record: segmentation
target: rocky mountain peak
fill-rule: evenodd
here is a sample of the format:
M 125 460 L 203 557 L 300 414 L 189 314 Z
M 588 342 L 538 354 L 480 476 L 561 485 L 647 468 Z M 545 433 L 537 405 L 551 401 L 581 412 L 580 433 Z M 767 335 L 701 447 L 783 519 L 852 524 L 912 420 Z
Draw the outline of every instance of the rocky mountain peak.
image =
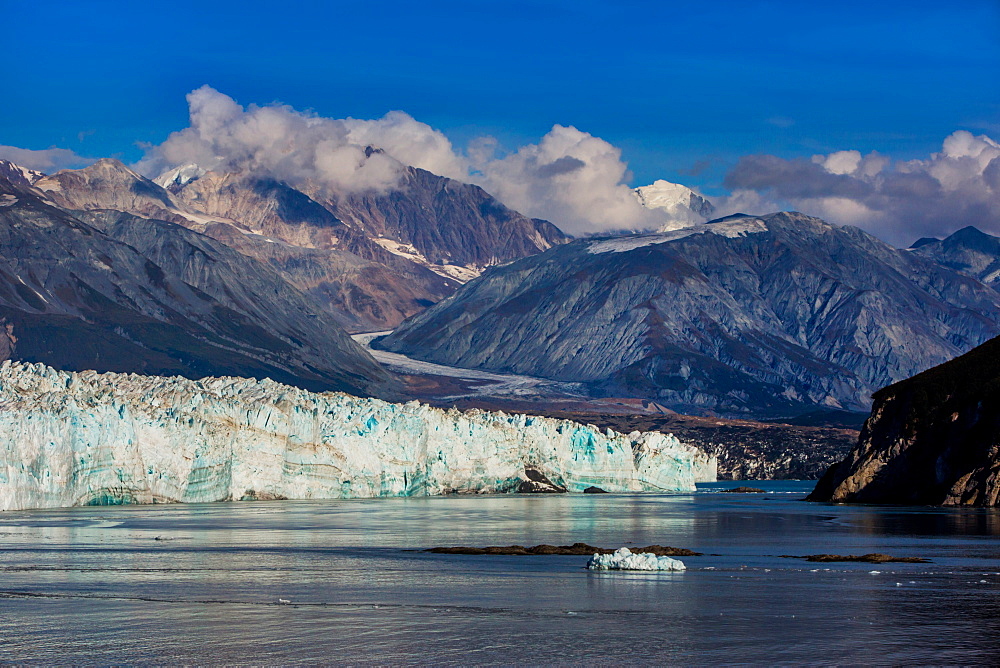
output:
M 6 160 L 0 160 L 0 177 L 18 186 L 27 187 L 32 185 L 38 180 L 46 176 L 42 172 L 26 168 Z
M 98 209 L 113 209 L 157 216 L 169 220 L 182 208 L 172 195 L 157 184 L 142 176 L 118 160 L 105 157 L 82 169 L 74 170 L 64 170 L 37 180 L 34 185 L 46 193 L 58 205 L 65 208 L 89 210 Z
M 973 226 L 968 226 L 955 232 L 942 240 L 930 240 L 911 246 L 911 251 L 915 254 L 933 260 L 961 273 L 975 278 L 994 287 L 1000 283 L 1000 238 L 988 234 Z

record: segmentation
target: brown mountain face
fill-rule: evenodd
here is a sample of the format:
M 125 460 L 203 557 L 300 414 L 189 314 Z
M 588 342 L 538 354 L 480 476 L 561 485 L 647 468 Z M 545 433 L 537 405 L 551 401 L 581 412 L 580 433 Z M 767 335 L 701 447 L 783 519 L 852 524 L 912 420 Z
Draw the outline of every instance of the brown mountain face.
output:
M 422 169 L 407 167 L 398 189 L 385 192 L 369 191 L 340 195 L 314 195 L 340 218 L 364 230 L 369 237 L 386 238 L 411 245 L 431 263 L 449 264 L 478 269 L 537 253 L 568 241 L 569 237 L 547 221 L 529 218 L 505 206 L 477 186 L 438 176 Z
M 509 209 L 478 188 L 410 167 L 397 191 L 331 195 L 328 191 L 310 190 L 312 197 L 282 182 L 250 174 L 206 173 L 166 183 L 170 190 L 142 177 L 116 160 L 102 160 L 82 170 L 65 170 L 36 183 L 56 205 L 73 210 L 115 210 L 172 222 L 209 235 L 278 271 L 288 282 L 313 296 L 333 317 L 352 332 L 388 329 L 451 294 L 459 285 L 486 266 L 536 253 L 568 238 L 548 222 L 529 219 Z
M 205 234 L 274 269 L 289 283 L 308 295 L 325 309 L 347 330 L 353 332 L 376 331 L 387 328 L 447 297 L 453 290 L 453 283 L 424 268 L 377 248 L 386 255 L 382 263 L 348 251 L 308 248 L 269 239 L 263 236 L 243 233 L 230 224 L 219 223 L 205 227 Z
M 879 391 L 874 396 L 874 406 L 857 444 L 845 459 L 829 469 L 810 496 L 808 500 L 856 503 L 992 506 L 1000 506 L 1000 338 L 995 338 L 960 357 Z
M 42 191 L 0 179 L 0 351 L 4 358 L 43 363 L 66 370 L 120 371 L 197 378 L 209 375 L 229 375 L 272 379 L 314 390 L 341 390 L 363 395 L 396 396 L 396 380 L 350 338 L 338 324 L 308 297 L 286 283 L 276 272 L 214 240 L 175 224 L 107 211 L 74 214 L 48 204 Z
M 63 170 L 35 181 L 34 186 L 45 193 L 48 198 L 58 206 L 67 209 L 86 210 L 111 209 L 180 223 L 189 222 L 183 215 L 185 208 L 167 191 L 114 159 L 102 159 L 85 168 L 77 170 Z

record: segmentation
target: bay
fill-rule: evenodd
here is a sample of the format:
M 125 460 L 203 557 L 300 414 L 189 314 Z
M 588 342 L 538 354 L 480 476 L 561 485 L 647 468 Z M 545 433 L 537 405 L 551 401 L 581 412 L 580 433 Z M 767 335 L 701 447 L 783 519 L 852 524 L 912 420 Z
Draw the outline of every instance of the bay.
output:
M 698 493 L 666 495 L 519 495 L 76 508 L 0 513 L 0 660 L 16 663 L 201 663 L 504 664 L 932 663 L 997 664 L 1000 652 L 1000 514 L 997 510 L 839 506 L 803 502 L 809 482 L 744 482 L 700 485 Z M 577 541 L 605 547 L 657 544 L 694 549 L 704 556 L 683 558 L 689 570 L 679 573 L 589 572 L 583 556 L 469 556 L 426 553 L 423 549 L 444 545 L 570 544 Z M 928 558 L 927 564 L 814 563 L 781 555 L 874 553 Z M 721 494 L 737 484 L 765 488 L 765 494 Z

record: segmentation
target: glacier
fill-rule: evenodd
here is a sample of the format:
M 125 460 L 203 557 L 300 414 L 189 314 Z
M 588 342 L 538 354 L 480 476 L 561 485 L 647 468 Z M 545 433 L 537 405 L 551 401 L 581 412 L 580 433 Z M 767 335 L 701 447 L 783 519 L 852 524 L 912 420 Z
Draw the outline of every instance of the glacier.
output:
M 654 571 L 686 571 L 686 566 L 682 561 L 666 556 L 660 556 L 650 553 L 632 553 L 627 547 L 623 547 L 610 554 L 595 553 L 589 561 L 586 567 L 590 570 L 631 570 Z
M 530 468 L 574 493 L 595 485 L 611 492 L 692 491 L 696 482 L 715 480 L 716 459 L 670 435 L 654 432 L 622 434 L 565 420 L 474 410 L 438 409 L 413 401 L 402 405 L 339 393 L 314 393 L 268 380 L 213 376 L 202 380 L 89 371 L 65 372 L 41 364 L 5 361 L 0 366 L 0 510 L 96 505 L 274 499 L 325 499 L 516 491 Z

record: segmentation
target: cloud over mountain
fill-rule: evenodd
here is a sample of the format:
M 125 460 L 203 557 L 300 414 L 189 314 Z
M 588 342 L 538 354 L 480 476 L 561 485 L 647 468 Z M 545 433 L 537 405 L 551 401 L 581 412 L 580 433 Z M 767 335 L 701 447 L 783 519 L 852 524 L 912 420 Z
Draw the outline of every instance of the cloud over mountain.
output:
M 493 137 L 482 136 L 456 148 L 444 133 L 398 110 L 376 119 L 328 118 L 280 104 L 242 106 L 228 96 L 206 85 L 187 94 L 191 124 L 157 145 L 148 146 L 136 169 L 149 177 L 191 162 L 207 170 L 238 171 L 249 169 L 298 186 L 309 185 L 342 193 L 394 191 L 407 165 L 480 186 L 511 207 L 531 217 L 548 219 L 572 235 L 659 228 L 668 221 L 666 212 L 641 206 L 629 185 L 631 175 L 618 147 L 573 126 L 556 125 L 536 143 L 505 151 Z M 874 152 L 865 155 L 853 149 L 805 158 L 786 158 L 764 154 L 741 157 L 722 183 L 731 194 L 713 199 L 718 217 L 737 212 L 761 215 L 780 210 L 796 210 L 837 223 L 857 225 L 891 242 L 904 245 L 921 236 L 943 236 L 970 224 L 1000 234 L 1000 145 L 990 137 L 959 130 L 945 139 L 941 150 L 923 159 L 902 161 Z M 67 149 L 55 148 L 38 151 L 0 145 L 0 158 L 44 172 L 93 162 Z
M 530 144 L 502 158 L 489 158 L 478 165 L 479 176 L 478 183 L 510 206 L 532 216 L 551 220 L 571 234 L 578 235 L 603 231 L 654 228 L 662 221 L 663 215 L 642 207 L 632 191 L 626 184 L 630 176 L 626 164 L 621 158 L 621 150 L 604 140 L 570 126 L 555 125 L 537 144 Z
M 30 169 L 48 173 L 61 169 L 68 168 L 81 167 L 93 163 L 94 159 L 83 157 L 68 149 L 54 147 L 47 149 L 37 150 L 27 149 L 4 145 L 0 145 L 0 160 L 7 160 L 23 167 Z
M 190 126 L 172 134 L 161 144 L 151 147 L 135 168 L 151 177 L 171 168 L 191 162 L 210 170 L 254 169 L 293 184 L 309 183 L 345 192 L 393 190 L 405 164 L 424 169 L 433 173 L 480 185 L 508 205 L 534 217 L 549 219 L 572 234 L 656 227 L 663 215 L 641 207 L 626 183 L 629 175 L 619 149 L 601 139 L 571 127 L 557 125 L 536 144 L 530 144 L 508 154 L 498 154 L 496 142 L 488 137 L 476 138 L 464 152 L 457 150 L 443 133 L 401 111 L 393 111 L 376 120 L 326 118 L 279 104 L 242 106 L 228 96 L 206 85 L 188 94 Z M 379 148 L 379 152 L 366 151 L 367 147 Z
M 924 159 L 896 161 L 874 152 L 864 155 L 857 151 L 840 151 L 810 158 L 785 159 L 771 155 L 744 156 L 726 177 L 725 184 L 734 194 L 719 207 L 726 212 L 752 209 L 751 214 L 790 207 L 837 223 L 856 225 L 894 243 L 907 244 L 919 237 L 945 235 L 970 224 L 995 233 L 1000 232 L 1000 144 L 989 137 L 959 130 L 944 139 L 942 150 Z
M 310 182 L 348 191 L 369 189 L 384 190 L 396 185 L 403 164 L 384 152 L 366 153 L 366 144 L 358 143 L 368 136 L 378 135 L 388 139 L 405 138 L 408 146 L 414 145 L 413 136 L 421 131 L 432 133 L 436 132 L 399 112 L 384 123 L 390 128 L 382 130 L 380 121 L 355 122 L 326 118 L 283 105 L 251 106 L 244 108 L 229 97 L 206 85 L 188 94 L 191 126 L 171 134 L 162 144 L 150 147 L 146 156 L 136 167 L 145 174 L 154 175 L 170 167 L 193 162 L 208 170 L 237 171 L 247 169 L 267 173 L 275 178 L 295 184 Z M 411 132 L 399 131 L 408 125 Z M 403 151 L 415 156 L 418 151 Z

